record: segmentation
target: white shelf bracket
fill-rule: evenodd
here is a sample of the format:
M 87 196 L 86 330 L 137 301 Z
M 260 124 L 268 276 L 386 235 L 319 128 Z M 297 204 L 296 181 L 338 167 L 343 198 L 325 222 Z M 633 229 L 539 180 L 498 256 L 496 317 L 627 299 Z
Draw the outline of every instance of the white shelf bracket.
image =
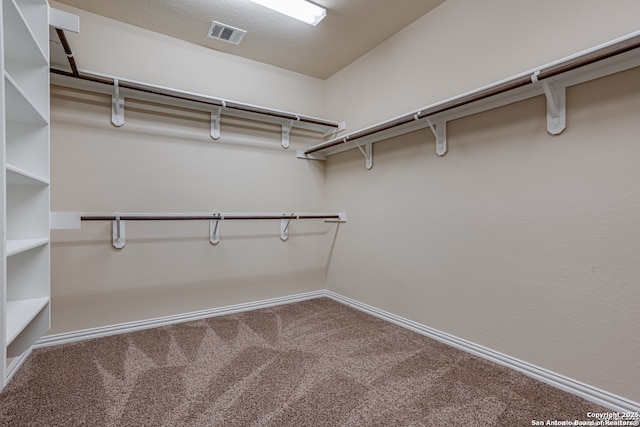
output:
M 553 79 L 547 79 L 540 81 L 547 101 L 547 130 L 550 134 L 555 135 L 560 134 L 566 127 L 566 88 Z
M 79 16 L 57 9 L 49 7 L 49 25 L 66 31 L 71 31 L 75 33 L 79 33 Z
M 121 127 L 124 123 L 124 98 L 120 96 L 118 80 L 114 78 L 114 93 L 112 96 L 112 108 L 111 121 L 113 125 L 117 127 Z
M 372 143 L 369 143 L 365 144 L 365 166 L 367 170 L 371 170 L 373 166 L 373 145 Z
M 81 229 L 81 214 L 78 212 L 50 212 L 50 230 L 59 229 Z
M 293 125 L 293 120 L 289 119 L 291 120 L 286 120 L 282 125 L 282 147 L 286 149 L 289 148 L 290 143 L 289 140 L 290 132 Z
M 340 212 L 339 214 L 338 212 L 339 218 L 337 219 L 325 219 L 325 222 L 328 223 L 343 223 L 347 221 L 347 216 L 346 212 Z
M 217 140 L 221 137 L 220 124 L 221 107 L 215 107 L 211 112 L 211 131 L 210 135 L 213 140 Z
M 354 141 L 354 143 L 363 155 L 364 155 L 365 159 L 365 166 L 367 170 L 371 170 L 373 166 L 373 151 L 372 147 L 373 143 L 368 143 L 364 144 L 364 150 L 361 145 Z
M 288 230 L 291 219 L 292 218 L 284 218 L 280 220 L 280 230 L 281 230 L 280 234 L 280 238 L 283 242 L 287 240 L 289 235 Z
M 220 240 L 219 229 L 219 223 L 220 219 L 211 219 L 213 220 L 209 220 L 209 233 L 210 237 L 209 240 L 212 245 L 216 245 L 218 244 Z
M 126 242 L 125 237 L 125 221 L 120 219 L 120 214 L 116 214 L 116 219 L 112 221 L 112 243 L 113 247 L 117 249 L 121 249 L 125 246 Z
M 346 121 L 340 121 L 337 128 L 330 129 L 324 133 L 325 138 L 326 137 L 330 135 L 334 135 L 346 129 Z
M 436 140 L 436 151 L 437 155 L 442 156 L 447 152 L 446 121 L 441 118 L 435 117 L 433 122 L 427 117 L 427 122 Z

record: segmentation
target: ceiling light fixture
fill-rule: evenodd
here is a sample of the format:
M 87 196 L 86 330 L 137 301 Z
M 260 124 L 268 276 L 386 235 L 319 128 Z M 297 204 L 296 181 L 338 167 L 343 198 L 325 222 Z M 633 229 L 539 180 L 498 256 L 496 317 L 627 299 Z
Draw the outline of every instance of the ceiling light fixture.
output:
M 250 0 L 256 3 L 281 13 L 309 24 L 315 26 L 326 16 L 326 9 L 308 1 L 304 0 Z

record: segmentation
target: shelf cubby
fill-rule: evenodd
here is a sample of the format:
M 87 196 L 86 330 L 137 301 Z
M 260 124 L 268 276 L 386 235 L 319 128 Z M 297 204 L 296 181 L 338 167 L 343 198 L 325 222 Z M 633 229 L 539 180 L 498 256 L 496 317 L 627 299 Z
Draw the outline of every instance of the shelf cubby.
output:
M 7 120 L 24 123 L 29 123 L 37 125 L 44 125 L 48 124 L 48 119 L 46 113 L 39 109 L 20 86 L 7 71 L 4 72 L 5 84 L 5 103 L 6 107 L 5 112 Z
M 7 302 L 7 316 L 8 320 L 7 325 L 7 332 L 6 345 L 9 346 L 28 325 L 49 302 L 49 297 L 40 297 L 36 298 L 10 301 Z
M 49 170 L 49 131 L 46 125 L 37 125 L 26 123 L 11 121 L 5 122 L 6 138 L 6 159 L 7 169 L 13 169 L 25 171 L 27 173 L 36 176 L 41 177 L 43 182 L 48 182 Z
M 15 239 L 6 241 L 6 256 L 9 257 L 31 250 L 49 243 L 49 238 L 41 238 L 37 239 Z
M 6 181 L 8 184 L 25 185 L 37 185 L 44 186 L 49 185 L 49 181 L 46 177 L 39 176 L 33 173 L 18 167 L 10 164 L 6 164 L 6 174 L 7 172 Z
M 25 185 L 8 182 L 6 186 L 6 220 L 7 226 L 6 235 L 6 239 L 14 239 L 49 238 L 49 189 L 47 185 Z M 37 184 L 39 182 L 23 176 L 19 178 L 15 177 L 10 179 L 16 179 L 28 180 Z
M 4 57 L 11 57 L 35 64 L 48 66 L 48 13 L 43 11 L 41 2 L 25 0 L 20 1 L 10 0 L 3 0 L 3 27 L 5 39 L 4 52 Z M 35 27 L 44 25 L 46 32 Z
M 21 355 L 31 347 L 35 341 L 48 331 L 50 322 L 50 305 L 48 297 L 29 299 L 25 304 L 26 312 L 29 316 L 23 315 L 17 318 L 12 316 L 9 319 L 7 327 L 13 323 L 13 328 L 12 332 L 15 336 L 7 346 L 7 357 L 17 357 Z M 40 305 L 42 306 L 39 311 L 36 311 Z M 10 301 L 8 307 L 12 306 Z
M 49 116 L 49 106 L 48 91 L 47 89 L 49 82 L 48 76 L 50 71 L 46 65 L 34 65 L 21 60 L 5 56 L 5 74 L 18 93 L 20 93 L 38 114 L 44 117 Z

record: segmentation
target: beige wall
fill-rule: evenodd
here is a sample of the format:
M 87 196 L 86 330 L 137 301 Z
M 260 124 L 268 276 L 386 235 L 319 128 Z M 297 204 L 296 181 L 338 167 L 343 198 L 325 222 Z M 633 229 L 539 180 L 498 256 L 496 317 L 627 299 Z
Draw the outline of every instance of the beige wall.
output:
M 294 154 L 295 147 L 321 141 L 305 132 L 292 130 L 290 150 L 280 149 L 280 128 L 222 117 L 222 138 L 215 142 L 210 138 L 208 114 L 126 101 L 124 127 L 115 129 L 110 122 L 110 97 L 52 88 L 52 210 L 90 212 L 314 212 L 322 210 L 324 170 L 323 164 L 298 160 Z M 290 226 L 291 236 L 287 243 L 280 241 L 278 221 L 260 223 L 222 223 L 221 243 L 215 248 L 208 241 L 208 223 L 127 223 L 127 246 L 119 252 L 111 247 L 109 223 L 84 223 L 81 230 L 52 231 L 52 333 L 77 330 L 323 289 L 328 249 L 324 243 L 335 228 L 320 222 L 295 222 Z M 322 114 L 324 81 L 189 44 L 55 3 L 56 7 L 81 15 L 81 34 L 68 34 L 79 68 L 228 99 L 317 116 Z
M 448 152 L 444 158 L 436 157 L 433 136 L 428 129 L 374 145 L 374 170 L 366 171 L 362 154 L 357 149 L 329 158 L 326 170 L 325 207 L 347 210 L 350 222 L 338 234 L 326 284 L 330 290 L 640 402 L 640 323 L 638 278 L 640 274 L 640 149 L 638 142 L 640 103 L 640 70 L 635 70 L 573 88 L 568 91 L 568 129 L 557 138 L 546 134 L 545 100 L 540 98 L 448 123 Z M 573 0 L 529 3 L 507 0 L 450 0 L 327 80 L 327 111 L 347 121 L 349 132 L 525 71 L 638 30 L 639 2 L 630 0 L 608 2 Z
M 355 150 L 332 157 L 325 163 L 296 160 L 292 152 L 264 146 L 277 146 L 278 131 L 230 123 L 221 143 L 210 141 L 206 116 L 170 110 L 150 115 L 149 106 L 127 107 L 127 123 L 119 130 L 108 123 L 109 99 L 54 88 L 52 99 L 52 211 L 222 211 L 345 210 L 350 221 L 339 228 L 323 224 L 294 224 L 289 243 L 279 241 L 277 224 L 223 224 L 222 241 L 216 248 L 207 243 L 207 224 L 127 224 L 128 244 L 122 251 L 112 250 L 108 223 L 84 224 L 82 230 L 52 232 L 53 333 L 298 293 L 323 287 L 640 402 L 638 350 L 640 225 L 638 124 L 640 75 L 637 69 L 568 90 L 568 129 L 557 138 L 546 134 L 544 99 L 538 98 L 449 123 L 449 154 L 438 159 L 428 130 L 375 144 L 374 169 L 366 172 L 361 154 Z M 573 0 L 536 2 L 450 0 L 325 82 L 222 54 L 81 12 L 81 36 L 72 38 L 81 68 L 277 108 L 342 120 L 353 130 L 509 76 L 636 30 L 640 3 L 634 0 L 606 2 Z
M 347 121 L 348 131 L 353 131 L 512 76 L 630 33 L 639 30 L 637 17 L 640 13 L 640 3 L 636 0 L 614 0 L 605 2 L 598 0 L 544 0 L 533 2 L 518 0 L 448 0 L 435 9 L 327 80 L 326 99 L 328 115 Z
M 640 69 L 568 89 L 568 129 L 556 138 L 546 133 L 545 100 L 541 97 L 448 123 L 448 153 L 441 159 L 435 154 L 433 138 L 428 129 L 374 145 L 374 169 L 366 171 L 361 153 L 354 150 L 329 158 L 326 171 L 326 208 L 347 210 L 350 222 L 338 234 L 328 276 L 328 288 L 335 292 L 632 399 L 640 401 L 640 334 L 640 289 L 637 282 L 640 275 L 640 147 L 638 143 L 640 106 Z
M 124 126 L 118 129 L 110 124 L 110 97 L 83 93 L 54 86 L 52 90 L 52 211 L 117 212 L 317 212 L 323 209 L 324 170 L 322 163 L 302 161 L 280 147 L 280 130 L 249 122 L 222 121 L 222 138 L 215 143 L 210 137 L 208 114 L 127 101 Z M 160 223 L 130 222 L 126 224 L 127 244 L 123 250 L 112 249 L 110 222 L 83 222 L 81 230 L 52 230 L 52 269 L 53 333 L 69 331 L 204 309 L 323 289 L 328 250 L 327 241 L 336 228 L 321 221 L 295 221 L 291 223 L 289 241 L 283 242 L 279 239 L 280 225 L 279 221 L 249 222 L 222 222 L 221 242 L 213 247 L 208 240 L 208 221 Z M 291 139 L 298 141 L 308 136 L 293 132 Z

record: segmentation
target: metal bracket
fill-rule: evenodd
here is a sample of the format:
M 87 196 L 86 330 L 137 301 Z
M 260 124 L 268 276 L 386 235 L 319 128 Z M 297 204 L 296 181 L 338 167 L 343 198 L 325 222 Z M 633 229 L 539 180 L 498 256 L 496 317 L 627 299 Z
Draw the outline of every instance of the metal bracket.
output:
M 369 143 L 364 144 L 364 150 L 361 145 L 354 141 L 354 143 L 363 155 L 364 155 L 365 159 L 365 166 L 367 170 L 371 170 L 373 166 L 373 151 L 372 149 L 373 143 L 369 142 Z M 346 139 L 345 137 L 345 141 L 346 143 Z
M 120 96 L 118 80 L 114 78 L 114 93 L 112 96 L 112 106 L 111 121 L 113 125 L 117 127 L 121 127 L 124 123 L 124 98 Z
M 434 117 L 435 124 L 427 117 L 427 122 L 436 140 L 436 151 L 437 155 L 442 156 L 447 153 L 447 148 L 446 121 L 439 117 Z
M 288 238 L 288 230 L 291 219 L 292 218 L 284 218 L 280 220 L 280 231 L 281 229 L 280 235 L 280 239 L 285 242 Z
M 282 127 L 282 147 L 286 149 L 289 148 L 290 143 L 289 140 L 290 132 L 293 125 L 293 120 L 291 119 L 283 122 Z
M 220 123 L 221 107 L 214 107 L 211 113 L 211 132 L 210 134 L 212 139 L 217 140 L 221 137 L 220 127 Z
M 547 102 L 547 130 L 550 134 L 555 135 L 560 134 L 566 127 L 566 87 L 560 84 L 556 81 L 551 79 L 540 80 Z
M 121 249 L 125 246 L 126 242 L 125 237 L 125 221 L 120 219 L 120 215 L 118 212 L 116 215 L 116 219 L 112 221 L 112 243 L 113 247 L 117 249 Z
M 209 234 L 210 238 L 209 239 L 211 244 L 216 245 L 218 244 L 220 240 L 219 229 L 219 221 L 224 218 L 221 217 L 220 219 L 213 219 L 209 220 Z

